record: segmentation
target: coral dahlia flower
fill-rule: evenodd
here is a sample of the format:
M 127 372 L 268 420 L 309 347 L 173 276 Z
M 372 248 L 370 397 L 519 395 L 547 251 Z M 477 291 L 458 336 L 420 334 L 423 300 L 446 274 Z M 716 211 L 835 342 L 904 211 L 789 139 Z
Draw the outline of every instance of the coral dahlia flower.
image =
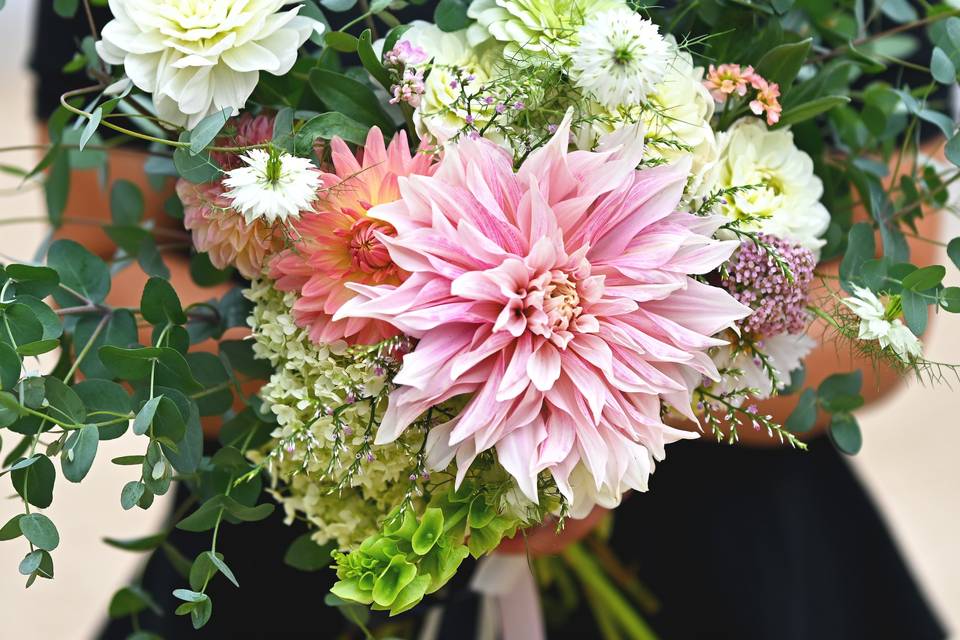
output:
M 669 427 L 660 420 L 663 401 L 692 417 L 691 394 L 703 376 L 720 377 L 705 350 L 724 343 L 712 336 L 750 312 L 723 290 L 689 277 L 707 273 L 726 260 L 737 244 L 710 238 L 721 221 L 676 211 L 691 162 L 636 171 L 643 150 L 629 145 L 609 152 L 568 151 L 569 115 L 550 143 L 530 156 L 515 173 L 509 154 L 487 140 L 464 140 L 449 150 L 433 177 L 412 176 L 400 182 L 400 200 L 371 210 L 367 216 L 397 229 L 396 237 L 378 233 L 394 264 L 410 274 L 401 284 L 349 285 L 359 294 L 341 307 L 334 319 L 375 318 L 420 341 L 405 357 L 376 441 L 391 442 L 428 408 L 455 396 L 471 394 L 463 410 L 453 420 L 430 430 L 430 463 L 443 467 L 456 456 L 460 478 L 477 454 L 494 446 L 499 460 L 529 498 L 537 501 L 537 475 L 549 471 L 577 515 L 585 515 L 594 502 L 614 507 L 626 489 L 644 490 L 655 460 L 664 458 L 664 444 L 696 435 Z
M 332 315 L 355 293 L 347 288 L 348 283 L 379 284 L 399 284 L 405 274 L 394 262 L 380 238 L 395 235 L 391 224 L 366 215 L 373 206 L 394 201 L 400 197 L 398 179 L 403 176 L 431 174 L 434 168 L 433 158 L 426 154 L 411 153 L 405 135 L 400 133 L 386 146 L 380 129 L 372 128 L 358 159 L 338 137 L 331 142 L 332 159 L 335 173 L 321 175 L 323 186 L 313 212 L 304 212 L 294 226 L 300 237 L 292 248 L 280 253 L 270 264 L 270 274 L 281 291 L 297 291 L 298 298 L 294 306 L 294 318 L 299 325 L 309 329 L 311 339 L 319 344 L 345 339 L 352 343 L 373 344 L 400 333 L 390 323 L 364 318 L 349 318 L 333 322 Z

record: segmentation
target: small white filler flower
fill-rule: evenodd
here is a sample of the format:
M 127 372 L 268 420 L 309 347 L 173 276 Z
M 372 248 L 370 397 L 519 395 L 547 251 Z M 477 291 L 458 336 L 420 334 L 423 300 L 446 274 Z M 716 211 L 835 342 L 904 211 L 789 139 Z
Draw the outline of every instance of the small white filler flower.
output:
M 669 63 L 670 46 L 660 34 L 658 26 L 626 7 L 594 14 L 579 31 L 579 43 L 572 56 L 573 77 L 576 85 L 594 97 L 599 103 L 610 108 L 642 102 L 665 76 Z
M 309 209 L 317 197 L 317 191 L 322 185 L 320 173 L 310 160 L 272 149 L 253 149 L 240 157 L 247 166 L 228 171 L 223 183 L 229 190 L 223 195 L 232 200 L 232 206 L 243 215 L 248 225 L 260 217 L 271 224 L 278 220 L 285 222 L 291 218 L 298 219 L 301 211 Z
M 887 309 L 872 291 L 853 285 L 853 295 L 840 301 L 861 318 L 858 336 L 859 340 L 877 340 L 883 349 L 890 347 L 905 363 L 922 354 L 922 343 L 899 318 L 889 319 Z

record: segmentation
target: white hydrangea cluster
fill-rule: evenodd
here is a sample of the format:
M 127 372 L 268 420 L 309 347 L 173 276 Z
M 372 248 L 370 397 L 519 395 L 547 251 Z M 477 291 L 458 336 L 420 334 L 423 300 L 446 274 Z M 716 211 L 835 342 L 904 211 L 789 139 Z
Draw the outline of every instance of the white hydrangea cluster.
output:
M 274 480 L 271 491 L 284 508 L 289 522 L 298 517 L 306 520 L 315 528 L 314 539 L 319 545 L 334 540 L 341 550 L 354 549 L 367 537 L 375 533 L 381 521 L 422 479 L 418 474 L 418 453 L 422 450 L 423 432 L 414 428 L 390 445 L 373 445 L 376 419 L 386 406 L 386 384 L 394 357 L 387 347 L 348 347 L 344 342 L 318 346 L 309 340 L 307 332 L 296 325 L 291 311 L 296 295 L 278 291 L 270 280 L 255 280 L 245 294 L 254 304 L 254 311 L 248 321 L 254 333 L 256 357 L 269 360 L 276 371 L 259 394 L 279 422 L 269 446 L 253 455 L 255 462 L 263 462 Z M 371 407 L 376 405 L 376 415 L 371 417 Z

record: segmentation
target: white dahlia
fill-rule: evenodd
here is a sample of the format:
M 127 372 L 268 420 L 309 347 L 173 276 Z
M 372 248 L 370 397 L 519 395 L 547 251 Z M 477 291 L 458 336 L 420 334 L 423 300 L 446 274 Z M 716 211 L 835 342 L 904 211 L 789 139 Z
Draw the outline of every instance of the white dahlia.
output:
M 830 223 L 830 214 L 820 202 L 823 191 L 822 181 L 815 175 L 812 158 L 795 146 L 792 133 L 787 129 L 769 130 L 760 119 L 744 118 L 735 123 L 721 138 L 721 152 L 717 175 L 717 188 L 754 187 L 728 196 L 720 211 L 731 220 L 741 219 L 745 229 L 763 232 L 798 244 L 812 251 L 816 259 L 825 241 L 820 239 Z
M 259 219 L 271 224 L 278 220 L 285 222 L 291 218 L 298 218 L 301 211 L 309 209 L 317 197 L 317 191 L 322 185 L 320 173 L 310 160 L 271 150 L 253 149 L 239 158 L 247 165 L 229 171 L 222 184 L 229 189 L 223 196 L 232 201 L 232 207 L 241 213 L 248 225 Z
M 643 102 L 646 97 L 663 78 L 669 65 L 670 46 L 661 36 L 656 25 L 628 8 L 619 8 L 593 14 L 578 32 L 579 42 L 572 56 L 572 68 L 575 84 L 603 105 L 610 108 Z
M 468 11 L 469 16 L 478 21 L 470 29 L 471 43 L 476 44 L 491 37 L 506 44 L 504 53 L 509 58 L 517 59 L 525 55 L 560 55 L 569 53 L 577 40 L 577 32 L 584 24 L 588 15 L 625 6 L 624 0 L 474 0 Z
M 102 38 L 96 45 L 99 56 L 109 64 L 124 66 L 126 73 L 136 86 L 152 95 L 159 116 L 166 121 L 191 128 L 207 115 L 228 108 L 236 115 L 257 86 L 260 70 L 282 76 L 294 66 L 298 51 L 314 30 L 322 31 L 323 24 L 298 15 L 300 6 L 281 12 L 289 0 L 110 0 L 109 5 L 114 18 L 103 28 Z

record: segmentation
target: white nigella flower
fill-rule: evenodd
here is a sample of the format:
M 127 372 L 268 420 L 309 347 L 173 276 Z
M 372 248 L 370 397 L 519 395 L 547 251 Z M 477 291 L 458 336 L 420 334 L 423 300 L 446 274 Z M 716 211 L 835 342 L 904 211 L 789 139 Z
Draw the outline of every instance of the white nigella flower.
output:
M 882 348 L 891 348 L 903 361 L 908 362 L 913 358 L 918 357 L 922 354 L 922 342 L 897 318 L 890 320 L 885 307 L 872 291 L 853 285 L 853 295 L 840 301 L 849 308 L 861 319 L 858 336 L 859 340 L 877 340 Z
M 310 160 L 274 150 L 253 149 L 241 157 L 246 166 L 228 171 L 223 183 L 229 190 L 223 195 L 232 200 L 232 206 L 241 213 L 248 224 L 259 218 L 271 224 L 277 220 L 285 222 L 290 218 L 298 218 L 301 211 L 309 208 L 316 199 L 318 190 L 322 184 L 319 172 Z
M 102 38 L 96 45 L 99 56 L 110 64 L 123 65 L 128 76 L 141 90 L 151 93 L 159 116 L 169 122 L 191 128 L 207 115 L 230 107 L 235 116 L 257 86 L 260 70 L 281 76 L 291 69 L 296 60 L 298 50 L 314 31 L 322 31 L 323 24 L 299 15 L 300 6 L 281 12 L 289 0 L 108 0 L 114 18 L 103 27 Z
M 670 47 L 661 35 L 656 25 L 628 8 L 620 8 L 594 14 L 579 31 L 579 43 L 572 56 L 573 76 L 576 84 L 604 106 L 611 108 L 643 102 L 665 75 L 669 63 Z

